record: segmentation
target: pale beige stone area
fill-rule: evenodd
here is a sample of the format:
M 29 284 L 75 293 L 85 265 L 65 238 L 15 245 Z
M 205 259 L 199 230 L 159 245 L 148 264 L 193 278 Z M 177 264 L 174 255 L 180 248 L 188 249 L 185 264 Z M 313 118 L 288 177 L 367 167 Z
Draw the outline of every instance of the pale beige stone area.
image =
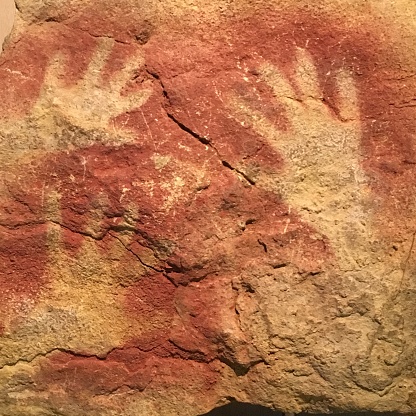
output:
M 15 11 L 15 6 L 13 0 L 0 0 L 0 45 L 2 45 L 5 37 L 9 34 L 12 28 L 14 19 Z

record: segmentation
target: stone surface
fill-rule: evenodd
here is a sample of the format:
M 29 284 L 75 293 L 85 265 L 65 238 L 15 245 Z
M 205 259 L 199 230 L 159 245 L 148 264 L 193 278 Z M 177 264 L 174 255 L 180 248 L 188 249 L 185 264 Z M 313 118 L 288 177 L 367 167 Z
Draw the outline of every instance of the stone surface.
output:
M 15 9 L 14 0 L 0 0 L 0 50 L 4 40 L 6 36 L 8 36 L 11 31 L 13 25 L 14 19 Z
M 200 415 L 233 399 L 289 412 L 416 412 L 415 350 L 416 320 L 415 202 L 416 62 L 416 7 L 411 0 L 389 1 L 327 0 L 314 4 L 301 0 L 216 1 L 96 0 L 17 0 L 17 22 L 0 58 L 0 415 L 150 415 Z

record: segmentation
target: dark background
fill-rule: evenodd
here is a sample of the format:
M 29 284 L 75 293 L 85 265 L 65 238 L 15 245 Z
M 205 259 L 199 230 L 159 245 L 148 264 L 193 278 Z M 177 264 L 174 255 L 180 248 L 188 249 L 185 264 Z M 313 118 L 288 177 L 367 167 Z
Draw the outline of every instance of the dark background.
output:
M 278 411 L 274 411 L 268 408 L 262 406 L 238 402 L 234 401 L 224 406 L 216 408 L 209 412 L 200 416 L 284 416 L 284 413 Z M 336 413 L 337 416 L 398 416 L 398 413 L 390 412 L 364 412 L 360 413 Z M 308 416 L 305 412 L 297 415 L 298 416 Z M 327 416 L 322 414 L 321 415 L 317 414 L 311 415 L 310 416 Z

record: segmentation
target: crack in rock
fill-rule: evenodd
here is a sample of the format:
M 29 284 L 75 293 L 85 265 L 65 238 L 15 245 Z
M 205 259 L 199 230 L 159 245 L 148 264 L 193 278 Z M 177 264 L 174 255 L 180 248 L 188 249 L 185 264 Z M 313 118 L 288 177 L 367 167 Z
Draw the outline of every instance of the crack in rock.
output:
M 158 269 L 144 262 L 137 253 L 136 253 L 127 245 L 116 235 L 113 233 L 109 231 L 108 234 L 110 235 L 121 243 L 125 249 L 129 252 L 136 258 L 137 258 L 142 265 L 147 268 L 157 272 L 163 272 L 163 270 L 162 269 Z
M 242 171 L 238 169 L 233 166 L 227 161 L 223 159 L 219 151 L 209 139 L 201 135 L 194 131 L 176 118 L 172 113 L 167 110 L 166 106 L 163 106 L 166 113 L 169 119 L 173 121 L 181 130 L 190 135 L 196 139 L 202 144 L 211 148 L 216 154 L 222 165 L 227 168 L 235 172 L 238 176 L 242 178 L 251 186 L 256 185 L 255 181 Z M 162 89 L 164 98 L 170 105 L 169 95 L 159 75 L 145 66 L 145 69 L 148 74 L 159 83 Z
M 96 358 L 100 360 L 105 360 L 108 356 L 111 353 L 118 350 L 123 350 L 123 348 L 114 348 L 102 355 L 92 354 L 87 354 L 77 353 L 71 350 L 63 348 L 54 348 L 45 352 L 40 352 L 35 355 L 31 358 L 26 359 L 24 358 L 20 358 L 14 362 L 3 364 L 5 365 L 0 366 L 0 370 L 1 370 L 7 367 L 13 367 L 21 363 L 30 364 L 34 361 L 39 358 L 46 358 L 50 355 L 56 352 L 59 352 L 71 355 L 71 356 L 81 358 Z

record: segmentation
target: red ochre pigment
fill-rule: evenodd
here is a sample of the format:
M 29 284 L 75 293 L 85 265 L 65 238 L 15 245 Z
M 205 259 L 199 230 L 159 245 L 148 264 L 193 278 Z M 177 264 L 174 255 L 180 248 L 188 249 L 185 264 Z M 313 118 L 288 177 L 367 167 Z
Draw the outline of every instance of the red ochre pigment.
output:
M 267 60 L 292 79 L 295 47 L 305 48 L 311 53 L 318 70 L 324 99 L 337 118 L 337 94 L 333 77 L 326 75 L 341 68 L 350 70 L 358 84 L 362 130 L 362 161 L 378 206 L 376 215 L 381 235 L 398 235 L 397 228 L 406 215 L 407 195 L 412 192 L 415 165 L 410 136 L 415 130 L 414 119 L 405 105 L 393 110 L 390 104 L 403 102 L 400 83 L 388 80 L 394 55 L 388 53 L 377 28 L 365 27 L 346 29 L 339 21 L 323 20 L 296 12 L 296 17 L 267 15 L 229 23 L 225 32 L 203 34 L 203 30 L 165 38 L 156 35 L 143 47 L 147 66 L 139 70 L 123 93 L 139 90 L 144 82 L 152 85 L 153 94 L 142 108 L 116 118 L 115 125 L 129 129 L 137 138 L 136 143 L 117 147 L 96 145 L 83 149 L 56 151 L 41 157 L 30 170 L 16 165 L 15 171 L 26 185 L 16 182 L 2 204 L 3 223 L 1 229 L 0 283 L 2 288 L 2 316 L 13 315 L 25 298 L 36 299 L 44 286 L 48 256 L 46 244 L 47 226 L 41 211 L 39 181 L 48 190 L 56 190 L 61 194 L 59 215 L 64 226 L 63 239 L 69 254 L 76 255 L 86 238 L 83 234 L 102 194 L 107 198 L 101 232 L 117 232 L 117 222 L 131 205 L 137 210 L 134 244 L 154 250 L 156 261 L 145 275 L 129 286 L 123 306 L 132 321 L 137 317 L 150 321 L 160 313 L 166 318 L 160 329 L 145 333 L 104 357 L 84 356 L 82 351 L 54 353 L 42 362 L 36 381 L 39 391 L 65 385 L 65 393 L 80 401 L 92 394 L 107 394 L 122 388 L 142 390 L 149 386 L 179 385 L 185 387 L 197 381 L 211 388 L 217 380 L 216 359 L 239 362 L 233 342 L 224 338 L 224 328 L 235 320 L 231 283 L 244 270 L 272 262 L 279 264 L 292 263 L 303 273 L 316 273 L 334 261 L 330 240 L 311 238 L 317 232 L 291 211 L 278 196 L 251 185 L 221 163 L 220 158 L 244 171 L 252 169 L 277 174 L 285 168 L 286 161 L 265 140 L 230 117 L 222 100 L 231 91 L 237 91 L 252 107 L 262 111 L 284 132 L 288 121 L 280 105 L 269 105 L 273 95 L 267 85 L 259 86 L 259 95 L 252 96 L 242 80 L 235 61 L 244 62 L 251 70 L 247 75 L 249 84 L 257 81 L 257 66 Z M 40 91 L 48 62 L 57 52 L 66 59 L 64 80 L 69 87 L 83 76 L 98 41 L 84 31 L 53 23 L 33 27 L 1 56 L 0 107 L 3 116 L 21 117 L 28 114 Z M 105 83 L 123 67 L 123 63 L 139 46 L 117 43 L 104 70 Z M 169 208 L 164 207 L 171 184 L 179 173 L 184 181 L 180 194 Z M 156 153 L 170 157 L 165 167 L 157 169 L 152 157 Z M 205 140 L 205 145 L 181 129 L 172 118 Z M 126 184 L 136 184 L 122 199 L 122 188 Z M 28 218 L 23 227 L 17 224 L 21 216 Z M 172 325 L 179 316 L 185 327 Z M 201 172 L 203 179 L 197 184 L 195 172 Z M 105 250 L 105 239 L 96 246 Z M 291 226 L 283 233 L 288 218 Z M 151 180 L 152 192 L 146 186 Z

